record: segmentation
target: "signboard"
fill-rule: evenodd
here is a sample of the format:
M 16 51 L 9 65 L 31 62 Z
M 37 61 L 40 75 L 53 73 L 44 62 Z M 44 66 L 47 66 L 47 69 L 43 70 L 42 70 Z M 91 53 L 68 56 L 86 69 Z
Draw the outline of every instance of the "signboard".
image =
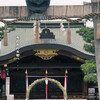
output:
M 88 91 L 88 98 L 95 99 L 95 88 L 89 88 Z
M 88 94 L 95 94 L 95 88 L 89 88 L 88 90 Z

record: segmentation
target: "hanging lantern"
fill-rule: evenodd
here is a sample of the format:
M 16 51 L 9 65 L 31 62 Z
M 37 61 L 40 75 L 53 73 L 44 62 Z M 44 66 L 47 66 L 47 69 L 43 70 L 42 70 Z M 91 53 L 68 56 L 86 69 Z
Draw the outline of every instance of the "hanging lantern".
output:
M 1 70 L 1 77 L 2 79 L 6 79 L 6 70 Z
M 20 57 L 20 54 L 16 54 L 16 57 Z
M 17 50 L 16 53 L 19 53 L 19 50 Z
M 17 46 L 19 46 L 18 42 L 16 45 Z
M 15 38 L 17 39 L 16 42 L 17 44 L 19 41 L 19 39 Z
M 16 39 L 19 39 L 19 36 L 16 36 Z
M 7 64 L 4 64 L 4 67 L 7 67 Z
M 20 44 L 20 37 L 18 36 L 16 36 L 16 56 L 15 54 L 17 62 L 17 68 L 19 66 L 20 54 L 19 48 Z

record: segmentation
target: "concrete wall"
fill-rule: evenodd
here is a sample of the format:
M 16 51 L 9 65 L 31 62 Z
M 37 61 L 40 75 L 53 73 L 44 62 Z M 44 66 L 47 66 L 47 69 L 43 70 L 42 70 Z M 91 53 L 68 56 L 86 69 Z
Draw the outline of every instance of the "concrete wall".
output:
M 84 15 L 88 15 L 88 14 L 92 13 L 92 7 L 90 3 L 88 4 L 89 3 L 84 3 L 83 12 Z
M 46 14 L 46 15 L 57 16 L 66 16 L 67 15 L 69 17 L 79 17 L 83 16 L 83 6 L 81 5 L 76 5 L 78 6 L 75 5 L 73 6 L 51 6 L 47 9 Z M 15 17 L 13 18 L 20 17 L 24 17 L 28 16 L 28 11 L 26 6 L 0 6 L 0 18 L 10 18 Z
M 91 2 L 95 2 L 100 1 L 100 0 L 91 0 Z
M 74 18 L 78 17 L 81 17 L 90 13 L 92 13 L 92 5 L 89 3 L 84 2 L 84 6 L 80 5 L 66 6 L 50 6 L 45 13 L 46 15 L 57 16 L 61 16 L 76 17 Z M 12 18 L 23 17 L 27 17 L 28 15 L 28 10 L 26 6 L 0 6 L 0 18 Z M 97 5 L 96 6 L 97 8 Z

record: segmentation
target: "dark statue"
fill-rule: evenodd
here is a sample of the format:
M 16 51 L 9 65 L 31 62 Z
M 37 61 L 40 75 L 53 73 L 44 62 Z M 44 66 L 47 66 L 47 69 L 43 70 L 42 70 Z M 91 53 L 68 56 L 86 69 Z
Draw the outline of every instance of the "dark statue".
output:
M 50 2 L 50 0 L 26 0 L 27 6 L 30 11 L 34 13 L 42 13 L 46 11 L 49 6 Z

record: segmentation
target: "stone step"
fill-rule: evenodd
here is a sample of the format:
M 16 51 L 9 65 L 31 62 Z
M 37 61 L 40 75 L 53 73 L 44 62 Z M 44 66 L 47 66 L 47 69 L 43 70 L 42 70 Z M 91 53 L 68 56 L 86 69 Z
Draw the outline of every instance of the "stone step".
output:
M 70 100 L 88 100 L 86 99 L 67 99 Z M 31 100 L 47 100 L 45 99 L 28 99 Z M 50 100 L 65 100 L 63 99 L 47 99 Z M 24 99 L 13 99 L 16 100 L 26 100 Z

